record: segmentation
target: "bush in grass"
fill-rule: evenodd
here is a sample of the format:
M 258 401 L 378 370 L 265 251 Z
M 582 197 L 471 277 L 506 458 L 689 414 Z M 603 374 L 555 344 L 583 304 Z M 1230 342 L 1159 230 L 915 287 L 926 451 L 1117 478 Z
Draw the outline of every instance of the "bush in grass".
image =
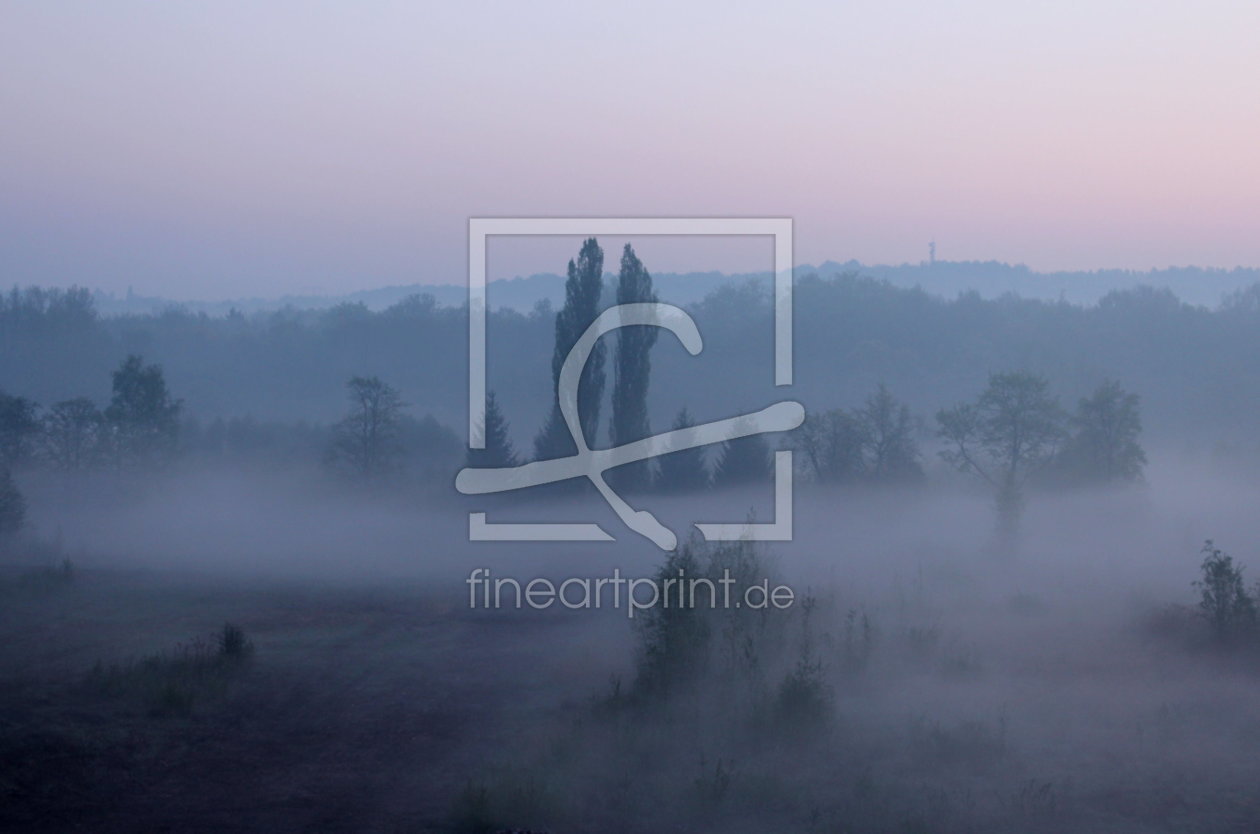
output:
M 1202 578 L 1193 584 L 1201 593 L 1199 605 L 1201 614 L 1208 622 L 1216 639 L 1221 642 L 1229 642 L 1254 631 L 1257 617 L 1256 604 L 1245 588 L 1242 567 L 1235 564 L 1231 556 L 1215 547 L 1212 540 L 1207 540 L 1201 551 L 1204 557 L 1201 566 Z

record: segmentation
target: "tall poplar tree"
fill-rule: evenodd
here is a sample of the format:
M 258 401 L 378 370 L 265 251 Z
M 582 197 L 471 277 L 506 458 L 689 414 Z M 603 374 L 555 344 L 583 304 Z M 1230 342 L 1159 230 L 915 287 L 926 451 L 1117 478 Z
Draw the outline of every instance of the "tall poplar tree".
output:
M 584 242 L 576 262 L 569 260 L 565 304 L 556 316 L 555 329 L 555 346 L 552 362 L 553 385 L 558 387 L 561 368 L 570 351 L 578 339 L 598 315 L 603 283 L 603 252 L 594 237 Z M 594 445 L 605 380 L 604 368 L 606 351 L 605 343 L 601 340 L 596 343 L 583 371 L 577 396 L 579 419 L 588 447 Z M 562 457 L 576 453 L 576 448 L 561 415 L 557 398 L 553 403 L 548 420 L 535 440 L 535 457 L 540 460 Z
M 648 325 L 635 325 L 618 328 L 610 425 L 610 440 L 613 447 L 650 436 L 650 427 L 647 406 L 650 370 L 650 351 L 658 336 L 658 328 Z M 616 299 L 617 305 L 656 302 L 651 277 L 628 242 L 622 253 Z M 614 476 L 620 487 L 639 488 L 647 486 L 651 478 L 650 460 L 619 467 Z

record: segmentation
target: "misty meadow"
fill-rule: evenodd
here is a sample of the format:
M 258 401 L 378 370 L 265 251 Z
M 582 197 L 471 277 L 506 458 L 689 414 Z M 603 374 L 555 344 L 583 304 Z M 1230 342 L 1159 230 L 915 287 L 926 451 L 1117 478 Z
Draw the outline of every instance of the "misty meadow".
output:
M 441 2 L 381 0 L 0 1 L 0 834 L 1257 834 L 1260 830 L 1260 54 L 1260 2 L 1020 2 Z
M 1252 405 L 1260 395 L 1258 287 L 1234 292 L 1209 309 L 1148 285 L 1111 293 L 1092 306 L 965 293 L 949 298 L 849 273 L 796 279 L 796 394 L 807 409 L 799 429 L 674 452 L 608 473 L 616 487 L 682 535 L 669 553 L 623 529 L 588 484 L 474 498 L 452 488 L 460 467 L 503 467 L 572 453 L 553 401 L 558 361 L 600 309 L 659 296 L 631 245 L 607 273 L 598 241 L 588 240 L 570 268 L 565 304 L 522 313 L 491 303 L 485 449 L 467 450 L 461 427 L 467 309 L 412 295 L 378 312 L 350 302 L 322 310 L 101 315 L 86 291 L 17 287 L 0 301 L 0 525 L 3 529 L 3 819 L 10 830 L 685 831 L 1248 831 L 1254 818 L 1260 630 L 1249 563 L 1259 560 Z M 588 442 L 599 448 L 763 406 L 773 391 L 769 283 L 739 278 L 686 305 L 706 340 L 697 357 L 642 327 L 607 337 L 577 396 Z M 662 596 L 633 611 L 521 604 L 520 583 L 600 578 L 613 569 L 644 582 L 680 579 L 791 588 L 790 606 L 737 607 Z M 796 480 L 793 541 L 709 543 L 686 531 L 694 520 L 764 518 L 773 513 L 771 456 L 792 449 Z M 620 541 L 608 544 L 468 542 L 468 510 L 510 519 L 596 519 Z M 516 584 L 499 606 L 479 604 L 475 570 Z

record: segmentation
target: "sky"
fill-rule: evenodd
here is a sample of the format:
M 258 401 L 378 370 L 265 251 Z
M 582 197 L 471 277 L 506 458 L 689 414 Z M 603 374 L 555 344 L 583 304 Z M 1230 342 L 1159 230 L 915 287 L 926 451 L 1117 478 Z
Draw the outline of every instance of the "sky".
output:
M 1253 2 L 1023 2 L 968 0 L 957 2 L 432 3 L 376 2 L 4 2 L 0 20 L 0 284 L 81 285 L 185 300 L 342 292 L 405 283 L 462 283 L 466 278 L 469 216 L 792 216 L 797 261 L 919 262 L 935 239 L 939 259 L 1022 262 L 1038 270 L 1260 265 L 1260 5 Z M 666 247 L 647 265 L 655 271 L 751 271 L 762 246 Z M 562 271 L 572 245 L 559 240 L 494 259 L 491 277 Z

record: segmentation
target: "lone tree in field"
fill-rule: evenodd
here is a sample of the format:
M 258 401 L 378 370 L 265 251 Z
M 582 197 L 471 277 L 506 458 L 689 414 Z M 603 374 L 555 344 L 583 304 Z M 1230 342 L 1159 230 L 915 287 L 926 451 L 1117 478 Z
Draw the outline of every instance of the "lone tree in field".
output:
M 1064 415 L 1056 399 L 1049 394 L 1047 380 L 1028 371 L 991 374 L 987 387 L 976 403 L 960 405 L 937 413 L 938 435 L 949 444 L 940 454 L 943 459 L 961 471 L 975 475 L 996 490 L 999 535 L 1009 540 L 1017 531 L 1024 504 L 1024 488 L 1029 477 L 1052 460 L 1064 432 Z
M 400 431 L 402 412 L 405 405 L 396 389 L 376 377 L 355 377 L 346 384 L 351 406 L 349 414 L 333 427 L 333 438 L 329 453 L 330 459 L 356 477 L 369 481 L 377 480 L 397 468 L 401 452 Z
M 145 365 L 141 356 L 129 355 L 113 374 L 113 391 L 111 401 L 104 414 L 108 426 L 113 449 L 120 464 L 152 464 L 164 462 L 173 456 L 177 446 L 182 402 L 171 398 L 160 365 Z
M 83 396 L 54 404 L 43 419 L 44 456 L 53 466 L 64 471 L 79 471 L 87 469 L 99 463 L 104 452 L 105 417 L 91 400 Z
M 603 283 L 603 252 L 594 237 L 584 242 L 576 262 L 569 261 L 565 292 L 565 305 L 555 317 L 555 344 L 552 362 L 553 387 L 558 387 L 561 368 L 572 347 L 598 315 Z M 606 351 L 604 340 L 599 340 L 595 345 L 583 371 L 576 397 L 580 423 L 587 445 L 594 445 L 605 380 L 604 368 Z M 562 417 L 557 400 L 553 405 L 547 421 L 535 441 L 535 456 L 538 460 L 557 458 L 575 454 L 576 448 Z
M 507 421 L 498 405 L 495 393 L 491 391 L 487 396 L 484 418 L 480 427 L 485 447 L 478 449 L 470 448 L 467 453 L 466 466 L 470 468 L 497 468 L 517 466 L 518 460 L 509 435 L 509 429 Z
M 20 530 L 23 526 L 25 521 L 26 507 L 25 501 L 13 480 L 8 467 L 2 467 L 0 471 L 0 538 L 4 538 Z
M 610 427 L 611 445 L 615 447 L 650 436 L 650 427 L 647 406 L 650 370 L 650 351 L 658 337 L 658 328 L 646 324 L 618 328 Z M 651 276 L 627 242 L 622 255 L 616 299 L 617 305 L 656 302 Z M 650 462 L 642 461 L 617 468 L 614 475 L 617 485 L 640 489 L 649 483 L 651 474 Z
M 1063 450 L 1063 464 L 1068 477 L 1079 481 L 1105 484 L 1137 481 L 1142 478 L 1146 456 L 1138 441 L 1142 429 L 1139 395 L 1124 391 L 1118 382 L 1106 381 L 1088 397 L 1081 399 L 1072 423 L 1076 431 Z
M 663 491 L 677 492 L 700 490 L 709 484 L 709 476 L 704 459 L 703 447 L 690 447 L 667 452 L 658 457 L 659 469 L 656 484 Z M 673 424 L 673 430 L 682 430 L 694 427 L 695 423 L 685 407 L 678 414 Z
M 0 393 L 0 466 L 11 467 L 22 463 L 29 457 L 33 442 L 39 431 L 38 405 L 27 398 Z
M 729 439 L 723 442 L 713 474 L 713 483 L 715 487 L 722 487 L 770 481 L 773 473 L 769 446 L 763 434 L 752 434 L 747 436 Z

